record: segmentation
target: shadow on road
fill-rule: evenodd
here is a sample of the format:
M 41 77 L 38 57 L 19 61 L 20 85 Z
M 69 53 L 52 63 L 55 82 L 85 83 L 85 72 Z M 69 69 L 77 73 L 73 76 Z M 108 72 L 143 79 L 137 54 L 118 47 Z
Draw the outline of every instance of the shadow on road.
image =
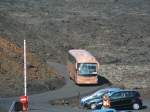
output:
M 133 108 L 131 107 L 123 107 L 125 108 L 121 107 L 120 108 L 116 108 L 117 110 L 121 112 L 122 111 L 129 112 L 133 112 Z M 144 110 L 147 109 L 147 106 L 143 105 L 145 106 L 142 106 L 140 110 Z M 139 112 L 139 111 L 138 110 L 138 112 Z
M 109 80 L 102 76 L 99 76 L 98 74 L 98 84 L 78 84 L 78 86 L 101 86 L 106 85 L 111 86 L 112 84 Z
M 142 109 L 147 109 L 148 108 L 145 104 L 144 107 L 143 105 L 141 109 L 144 110 Z
M 98 85 L 107 85 L 105 84 L 110 85 L 111 85 L 111 82 L 107 79 L 105 77 L 101 76 L 98 75 Z

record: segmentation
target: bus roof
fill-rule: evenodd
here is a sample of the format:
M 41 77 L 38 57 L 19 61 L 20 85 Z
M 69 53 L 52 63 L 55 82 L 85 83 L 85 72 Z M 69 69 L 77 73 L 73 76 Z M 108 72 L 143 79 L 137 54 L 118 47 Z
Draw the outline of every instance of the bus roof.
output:
M 96 59 L 92 54 L 85 50 L 81 49 L 73 49 L 69 50 L 69 53 L 75 58 L 78 63 L 98 63 Z

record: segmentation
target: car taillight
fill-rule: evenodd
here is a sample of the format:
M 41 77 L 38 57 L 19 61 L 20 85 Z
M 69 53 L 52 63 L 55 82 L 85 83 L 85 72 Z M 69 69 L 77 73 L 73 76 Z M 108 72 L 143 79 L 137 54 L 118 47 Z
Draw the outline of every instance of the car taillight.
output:
M 140 98 L 139 96 L 138 99 L 142 100 L 141 96 Z

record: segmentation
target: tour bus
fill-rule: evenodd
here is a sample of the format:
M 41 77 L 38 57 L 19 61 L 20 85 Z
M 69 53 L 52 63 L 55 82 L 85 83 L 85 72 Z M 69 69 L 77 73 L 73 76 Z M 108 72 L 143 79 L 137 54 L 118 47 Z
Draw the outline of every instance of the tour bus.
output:
M 69 49 L 68 58 L 67 67 L 69 74 L 70 79 L 71 79 L 77 84 L 98 84 L 98 79 L 97 75 L 98 75 L 99 64 L 95 57 L 92 54 L 85 50 L 81 49 L 71 49 L 70 51 Z

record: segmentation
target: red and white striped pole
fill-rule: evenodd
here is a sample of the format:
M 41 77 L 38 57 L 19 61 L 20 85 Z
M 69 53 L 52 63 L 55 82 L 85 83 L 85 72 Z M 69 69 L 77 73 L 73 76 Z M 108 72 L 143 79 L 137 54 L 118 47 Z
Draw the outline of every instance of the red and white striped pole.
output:
M 20 97 L 20 101 L 22 104 L 23 108 L 23 112 L 28 112 L 29 99 L 27 95 L 27 74 L 26 70 L 27 72 L 26 61 L 26 40 L 24 40 L 24 96 L 22 96 Z
M 26 69 L 26 40 L 24 40 L 24 96 L 27 96 L 27 75 L 26 72 L 27 74 Z

